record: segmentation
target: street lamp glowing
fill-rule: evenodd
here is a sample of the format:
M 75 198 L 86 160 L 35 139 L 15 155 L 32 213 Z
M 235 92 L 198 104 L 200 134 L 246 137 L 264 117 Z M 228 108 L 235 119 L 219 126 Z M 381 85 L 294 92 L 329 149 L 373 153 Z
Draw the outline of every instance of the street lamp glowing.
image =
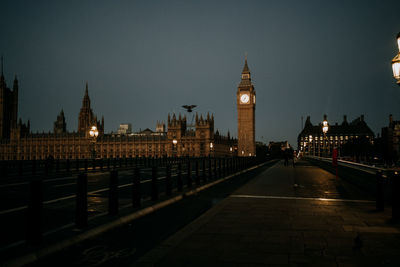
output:
M 399 52 L 398 53 L 392 60 L 392 64 L 393 74 L 394 77 L 397 81 L 397 83 L 400 87 L 400 32 L 397 36 L 397 43 Z
M 210 146 L 211 150 L 213 147 L 213 143 L 211 141 Z
M 92 126 L 89 132 L 90 136 L 93 137 L 97 137 L 99 133 L 96 126 Z
M 177 144 L 177 140 L 176 139 L 172 139 L 174 140 L 172 141 L 175 146 Z
M 326 119 L 323 121 L 323 125 L 322 129 L 324 134 L 326 134 L 327 133 L 329 128 L 327 120 Z

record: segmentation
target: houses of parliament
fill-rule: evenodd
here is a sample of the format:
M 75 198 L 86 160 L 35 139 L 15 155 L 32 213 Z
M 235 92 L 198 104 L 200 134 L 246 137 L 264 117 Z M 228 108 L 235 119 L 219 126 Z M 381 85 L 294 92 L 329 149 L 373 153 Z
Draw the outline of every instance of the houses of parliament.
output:
M 30 122 L 23 123 L 18 117 L 18 96 L 19 90 L 17 77 L 15 77 L 12 88 L 8 87 L 3 72 L 3 61 L 1 65 L 0 90 L 0 160 L 24 160 L 45 159 L 49 157 L 57 159 L 78 159 L 95 157 L 100 158 L 155 157 L 175 157 L 188 156 L 192 157 L 213 156 L 221 157 L 226 156 L 255 156 L 254 124 L 255 92 L 250 79 L 250 74 L 246 59 L 242 74 L 242 78 L 237 93 L 238 115 L 238 139 L 234 139 L 230 135 L 224 136 L 214 129 L 214 116 L 207 114 L 206 116 L 195 114 L 194 125 L 188 125 L 187 116 L 168 114 L 167 130 L 164 123 L 157 122 L 156 132 L 149 129 L 133 134 L 108 134 L 104 132 L 104 117 L 98 120 L 91 107 L 88 84 L 86 83 L 82 104 L 79 114 L 77 132 L 68 132 L 63 110 L 59 113 L 54 124 L 53 133 L 31 133 L 30 128 Z M 96 126 L 99 134 L 95 139 L 88 134 L 92 126 Z

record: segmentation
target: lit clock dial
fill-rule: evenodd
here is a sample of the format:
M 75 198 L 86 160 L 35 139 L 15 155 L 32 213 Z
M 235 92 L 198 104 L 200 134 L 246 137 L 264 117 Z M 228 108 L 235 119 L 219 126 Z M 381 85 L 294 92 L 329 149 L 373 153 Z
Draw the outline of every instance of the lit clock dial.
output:
M 240 101 L 243 103 L 248 103 L 250 98 L 249 99 L 249 95 L 247 94 L 242 94 L 240 98 Z

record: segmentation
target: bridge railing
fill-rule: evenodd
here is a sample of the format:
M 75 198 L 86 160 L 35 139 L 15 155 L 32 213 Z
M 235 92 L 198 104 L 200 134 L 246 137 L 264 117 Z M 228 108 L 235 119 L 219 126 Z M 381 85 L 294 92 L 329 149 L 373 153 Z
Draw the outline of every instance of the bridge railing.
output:
M 372 174 L 376 174 L 377 171 L 389 172 L 397 170 L 393 168 L 388 168 L 378 167 L 370 165 L 349 161 L 338 159 L 338 165 L 340 166 L 344 166 Z M 328 158 L 315 156 L 308 156 L 304 157 L 306 158 L 332 163 L 332 158 Z
M 400 168 L 387 168 L 379 167 L 343 160 L 338 160 L 338 167 L 332 167 L 332 158 L 327 158 L 312 156 L 308 156 L 304 158 L 312 163 L 316 164 L 322 168 L 331 172 L 334 173 L 338 170 L 340 179 L 342 178 L 355 185 L 374 196 L 376 201 L 376 208 L 379 212 L 384 210 L 385 202 L 391 203 L 392 207 L 392 220 L 396 221 L 400 221 Z
M 269 160 L 252 157 L 227 157 L 223 158 L 205 157 L 200 158 L 165 158 L 164 160 L 138 159 L 132 166 L 125 169 L 131 177 L 131 182 L 123 185 L 119 185 L 119 179 L 121 175 L 118 168 L 103 169 L 105 173 L 109 173 L 109 186 L 105 190 L 101 189 L 101 191 L 108 191 L 108 214 L 112 216 L 118 214 L 119 204 L 119 193 L 131 188 L 131 206 L 134 210 L 139 209 L 142 201 L 157 201 L 162 195 L 164 200 L 177 195 L 185 195 L 192 190 L 200 190 L 201 187 L 207 187 L 219 180 L 222 181 L 227 177 L 236 175 L 260 166 Z M 26 242 L 33 244 L 37 244 L 41 243 L 43 236 L 43 217 L 45 201 L 43 186 L 43 182 L 44 176 L 37 173 L 29 183 L 29 198 L 27 208 L 27 231 Z M 75 226 L 80 229 L 88 227 L 88 178 L 87 171 L 83 170 L 71 175 L 76 177 L 76 189 L 74 197 L 76 202 L 75 209 Z M 148 170 L 151 170 L 151 177 Z M 126 166 L 122 163 L 122 167 Z

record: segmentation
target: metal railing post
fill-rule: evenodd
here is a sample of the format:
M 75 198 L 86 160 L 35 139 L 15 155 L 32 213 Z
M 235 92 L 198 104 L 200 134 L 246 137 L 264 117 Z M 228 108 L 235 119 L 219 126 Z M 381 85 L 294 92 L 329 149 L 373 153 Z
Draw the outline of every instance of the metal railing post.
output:
M 391 178 L 392 178 L 392 219 L 393 221 L 397 221 L 400 220 L 400 176 L 398 172 L 394 172 L 394 173 Z
M 200 185 L 200 181 L 199 166 L 199 162 L 196 158 L 195 163 L 195 180 L 196 186 L 199 186 Z
M 152 193 L 152 199 L 153 201 L 158 199 L 158 185 L 157 172 L 157 168 L 158 167 L 154 166 L 152 168 L 152 175 L 151 186 L 152 190 L 151 195 Z
M 177 190 L 178 192 L 182 192 L 183 190 L 182 172 L 182 166 L 180 162 L 179 161 L 177 168 Z
M 141 205 L 141 193 L 140 174 L 140 170 L 137 166 L 136 168 L 135 166 L 133 176 L 132 196 L 132 205 L 134 208 L 142 206 Z
M 191 166 L 191 162 L 189 159 L 187 162 L 187 187 L 190 188 L 192 187 L 192 179 L 191 175 L 192 173 Z
M 383 174 L 381 170 L 380 170 L 376 172 L 376 209 L 379 211 L 383 211 L 384 209 L 384 200 L 383 181 Z
M 165 179 L 166 187 L 166 195 L 169 196 L 172 194 L 172 190 L 171 175 L 171 165 L 167 164 L 166 167 L 166 181 Z
M 109 189 L 109 199 L 108 214 L 111 215 L 117 215 L 118 213 L 118 172 L 117 170 L 113 170 L 110 172 Z
M 42 239 L 43 223 L 43 196 L 42 179 L 35 179 L 30 182 L 30 196 L 28 205 L 27 236 L 27 243 L 35 245 L 40 243 Z
M 87 204 L 87 174 L 85 173 L 80 173 L 77 178 L 77 184 L 76 205 L 76 211 L 75 224 L 78 229 L 86 228 L 87 224 L 88 217 Z

